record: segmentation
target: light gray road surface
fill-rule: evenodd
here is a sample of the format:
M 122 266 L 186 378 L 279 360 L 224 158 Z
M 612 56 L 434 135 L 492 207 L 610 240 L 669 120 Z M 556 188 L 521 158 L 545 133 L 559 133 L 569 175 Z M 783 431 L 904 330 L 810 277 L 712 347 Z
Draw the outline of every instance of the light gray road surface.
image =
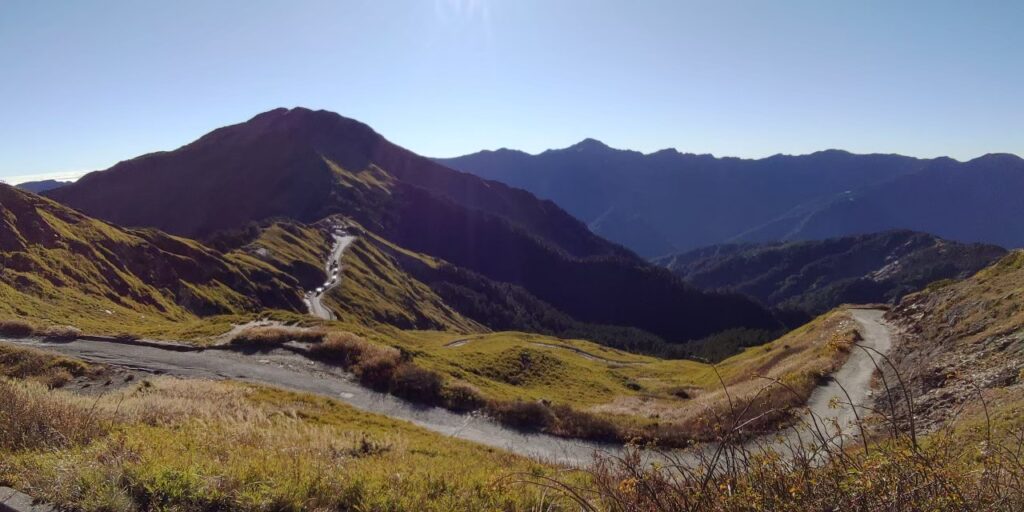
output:
M 335 320 L 336 316 L 330 309 L 323 305 L 322 299 L 327 292 L 340 284 L 341 274 L 341 258 L 346 248 L 354 241 L 356 237 L 350 235 L 340 234 L 334 234 L 335 243 L 329 257 L 325 263 L 325 271 L 329 280 L 334 279 L 331 283 L 320 291 L 314 290 L 306 293 L 305 301 L 309 309 L 309 314 L 325 320 Z

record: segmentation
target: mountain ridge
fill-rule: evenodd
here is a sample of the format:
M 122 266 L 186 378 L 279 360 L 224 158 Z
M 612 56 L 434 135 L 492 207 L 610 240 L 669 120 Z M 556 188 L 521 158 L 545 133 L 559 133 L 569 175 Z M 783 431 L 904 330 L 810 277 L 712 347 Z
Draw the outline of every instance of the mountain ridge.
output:
M 935 211 L 935 204 L 952 203 L 956 214 L 976 219 L 1005 217 L 971 213 L 976 208 L 993 210 L 992 201 L 948 201 L 957 192 L 990 184 L 986 192 L 1016 206 L 1010 212 L 1024 214 L 1024 206 L 1007 192 L 1024 183 L 1024 159 L 1008 153 L 992 153 L 963 162 L 947 157 L 925 159 L 893 154 L 856 154 L 834 148 L 803 155 L 778 155 L 757 159 L 688 154 L 670 148 L 646 154 L 627 150 L 576 151 L 572 146 L 536 154 L 483 152 L 437 160 L 454 168 L 523 188 L 554 201 L 592 227 L 600 235 L 624 245 L 649 258 L 720 243 L 818 239 L 895 229 L 925 231 L 958 241 L 1017 246 L 1024 244 L 1024 232 L 989 230 L 978 236 Z M 974 178 L 962 177 L 957 184 L 942 184 L 953 175 L 964 174 L 964 170 L 980 170 Z M 935 213 L 943 222 L 929 222 L 926 212 Z M 852 198 L 859 198 L 865 205 L 843 205 Z M 886 194 L 887 187 L 900 188 L 900 193 Z M 1003 170 L 1012 170 L 1013 177 L 999 177 Z M 990 185 L 998 181 L 1009 182 L 1004 186 Z

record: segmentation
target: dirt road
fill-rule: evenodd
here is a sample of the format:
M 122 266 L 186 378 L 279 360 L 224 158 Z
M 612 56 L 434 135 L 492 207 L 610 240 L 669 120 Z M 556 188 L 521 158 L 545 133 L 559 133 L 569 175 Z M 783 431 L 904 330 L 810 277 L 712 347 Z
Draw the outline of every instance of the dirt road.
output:
M 407 421 L 439 433 L 464 439 L 542 460 L 573 465 L 587 465 L 599 451 L 617 453 L 622 450 L 616 446 L 561 438 L 543 434 L 525 433 L 502 426 L 484 417 L 454 413 L 441 408 L 415 405 L 392 396 L 364 388 L 339 369 L 311 361 L 295 354 L 281 353 L 247 355 L 224 350 L 175 351 L 154 347 L 85 340 L 66 342 L 52 342 L 35 339 L 16 339 L 0 338 L 0 340 L 55 351 L 90 361 L 152 373 L 194 378 L 235 379 L 317 394 L 343 401 L 359 409 Z M 848 427 L 855 417 L 853 406 L 830 407 L 833 396 L 846 402 L 838 384 L 846 388 L 857 407 L 864 405 L 870 397 L 870 383 L 874 368 L 870 358 L 863 351 L 855 350 L 840 370 L 835 373 L 834 381 L 815 390 L 809 400 L 809 409 L 820 418 L 834 418 L 838 424 Z M 885 353 L 892 346 L 888 327 L 882 323 L 880 310 L 853 310 L 853 316 L 861 326 L 864 345 Z M 796 426 L 780 436 L 785 439 L 807 436 L 808 432 Z
M 339 233 L 334 235 L 335 243 L 329 256 L 325 263 L 325 271 L 330 284 L 307 293 L 305 299 L 311 315 L 326 320 L 335 320 L 336 316 L 330 309 L 323 305 L 322 299 L 327 292 L 340 284 L 341 270 L 341 258 L 346 248 L 354 241 L 356 237 Z

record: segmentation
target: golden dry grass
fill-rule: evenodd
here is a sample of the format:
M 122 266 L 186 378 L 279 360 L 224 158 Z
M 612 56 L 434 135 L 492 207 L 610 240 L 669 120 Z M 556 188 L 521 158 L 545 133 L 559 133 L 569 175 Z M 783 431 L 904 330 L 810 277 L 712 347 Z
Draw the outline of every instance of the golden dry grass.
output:
M 76 377 L 97 377 L 105 371 L 102 367 L 88 364 L 78 360 L 57 355 L 49 352 L 0 342 L 0 375 L 35 381 L 50 387 L 60 387 Z
M 509 472 L 552 473 L 552 469 L 505 453 L 430 433 L 408 424 L 357 411 L 330 400 L 237 383 L 157 378 L 99 397 L 85 397 L 31 383 L 0 380 L 0 434 L 0 481 L 58 505 L 83 510 L 413 510 L 520 510 L 549 509 L 552 500 L 536 490 L 503 486 L 501 477 Z

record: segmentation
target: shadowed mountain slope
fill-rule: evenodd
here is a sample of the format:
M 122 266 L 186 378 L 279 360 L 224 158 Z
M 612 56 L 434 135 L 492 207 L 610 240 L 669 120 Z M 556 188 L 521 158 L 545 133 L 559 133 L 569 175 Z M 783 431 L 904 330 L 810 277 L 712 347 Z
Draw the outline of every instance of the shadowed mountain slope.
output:
M 1006 254 L 1004 249 L 992 245 L 951 242 L 928 234 L 905 231 L 889 231 L 880 233 L 814 241 L 765 244 L 738 244 L 714 246 L 658 259 L 658 263 L 664 265 L 691 284 L 704 289 L 726 290 L 751 296 L 770 306 L 816 315 L 844 303 L 867 303 L 892 302 L 935 281 L 967 277 Z

